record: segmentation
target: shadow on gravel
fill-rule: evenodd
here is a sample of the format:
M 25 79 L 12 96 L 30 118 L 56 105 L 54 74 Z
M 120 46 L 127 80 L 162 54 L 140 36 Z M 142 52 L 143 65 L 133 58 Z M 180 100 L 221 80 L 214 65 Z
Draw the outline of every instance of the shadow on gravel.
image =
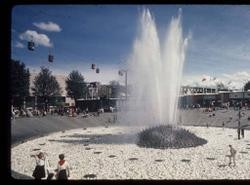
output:
M 121 134 L 117 135 L 113 134 L 108 134 L 100 135 L 96 134 L 92 135 L 78 134 L 71 134 L 73 135 L 69 135 L 63 136 L 63 139 L 51 140 L 49 141 L 53 142 L 57 142 L 75 144 L 87 144 L 85 143 L 92 144 L 135 144 L 136 142 L 137 136 L 132 134 Z M 70 139 L 73 138 L 75 139 Z
M 11 172 L 11 176 L 15 179 L 22 179 L 35 180 L 31 177 L 27 176 L 23 174 L 21 174 L 12 170 Z

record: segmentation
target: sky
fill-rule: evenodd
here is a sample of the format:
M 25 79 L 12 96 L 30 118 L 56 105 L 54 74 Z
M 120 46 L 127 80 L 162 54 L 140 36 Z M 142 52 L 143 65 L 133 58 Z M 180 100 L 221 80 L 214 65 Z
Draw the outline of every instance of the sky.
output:
M 106 84 L 113 80 L 117 80 L 121 83 L 124 83 L 124 77 L 118 76 L 118 70 L 126 68 L 126 61 L 132 52 L 134 42 L 138 34 L 139 19 L 143 9 L 148 8 L 153 16 L 155 21 L 159 37 L 163 36 L 173 16 L 177 16 L 179 7 L 182 9 L 182 25 L 184 38 L 191 35 L 188 44 L 183 72 L 183 77 L 182 84 L 193 86 L 213 86 L 217 83 L 222 82 L 231 88 L 242 88 L 243 84 L 250 79 L 250 6 L 238 5 L 20 5 L 13 8 L 12 13 L 11 36 L 11 53 L 12 59 L 19 60 L 24 63 L 29 68 L 31 72 L 39 72 L 41 66 L 47 67 L 55 74 L 68 74 L 73 70 L 79 70 L 87 81 L 99 81 Z M 36 45 L 35 51 L 29 51 L 27 48 L 27 43 L 32 37 Z M 91 64 L 95 63 L 101 72 L 98 74 L 91 70 Z M 49 64 L 48 59 L 49 52 L 54 56 L 54 62 Z

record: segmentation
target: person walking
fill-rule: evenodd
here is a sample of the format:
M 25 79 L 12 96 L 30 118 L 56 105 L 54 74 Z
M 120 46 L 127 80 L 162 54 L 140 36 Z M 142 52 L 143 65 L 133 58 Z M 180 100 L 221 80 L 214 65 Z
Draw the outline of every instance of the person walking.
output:
M 235 161 L 235 157 L 237 152 L 232 146 L 233 145 L 229 145 L 230 150 L 229 161 L 229 166 L 230 166 L 232 161 L 231 161 L 233 158 L 234 167 L 236 165 Z
M 64 157 L 64 154 L 60 154 L 59 157 L 60 160 L 59 161 L 57 166 L 57 170 L 55 171 L 57 171 L 56 178 L 59 180 L 67 180 L 68 178 L 69 176 L 70 178 L 70 168 L 69 163 L 65 160 L 64 159 L 65 155 Z
M 241 129 L 241 135 L 243 139 L 244 137 L 244 128 Z
M 32 175 L 36 180 L 40 180 L 45 177 L 46 177 L 45 164 L 45 157 L 43 153 L 41 152 L 37 155 L 31 155 L 31 157 L 34 157 L 36 161 L 36 166 L 34 170 Z

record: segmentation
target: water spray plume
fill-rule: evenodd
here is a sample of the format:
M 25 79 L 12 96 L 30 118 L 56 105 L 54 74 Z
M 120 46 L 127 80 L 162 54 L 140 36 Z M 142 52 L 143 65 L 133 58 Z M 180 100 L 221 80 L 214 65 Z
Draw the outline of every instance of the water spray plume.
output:
M 177 17 L 173 17 L 166 31 L 165 39 L 161 39 L 161 43 L 156 28 L 155 22 L 149 10 L 144 8 L 140 18 L 140 27 L 138 35 L 134 42 L 133 51 L 128 61 L 128 71 L 129 75 L 128 79 L 131 86 L 130 97 L 127 103 L 127 112 L 123 114 L 127 121 L 134 125 L 171 124 L 175 124 L 176 122 L 178 111 L 177 111 L 183 66 L 185 59 L 185 55 L 188 39 L 183 37 L 181 23 L 182 11 L 180 8 Z

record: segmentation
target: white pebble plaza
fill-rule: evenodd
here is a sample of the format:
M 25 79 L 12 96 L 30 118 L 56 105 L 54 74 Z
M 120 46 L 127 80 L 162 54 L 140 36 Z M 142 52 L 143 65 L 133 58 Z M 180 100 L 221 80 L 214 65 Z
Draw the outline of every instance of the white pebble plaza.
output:
M 199 137 L 206 139 L 208 143 L 204 145 L 192 148 L 174 149 L 159 149 L 141 148 L 136 145 L 136 134 L 142 129 L 133 127 L 115 126 L 106 127 L 101 126 L 97 127 L 92 127 L 68 130 L 64 132 L 53 133 L 47 136 L 25 142 L 11 148 L 11 169 L 21 174 L 31 177 L 35 164 L 35 160 L 29 156 L 35 154 L 41 151 L 48 154 L 47 158 L 52 168 L 56 168 L 58 160 L 58 156 L 61 152 L 65 154 L 65 159 L 71 164 L 71 174 L 70 179 L 105 179 L 117 180 L 122 179 L 149 179 L 170 180 L 175 179 L 179 180 L 222 179 L 250 179 L 250 131 L 245 129 L 245 138 L 238 140 L 236 129 L 227 128 L 183 126 L 186 129 L 194 133 Z M 225 155 L 229 155 L 229 143 L 237 150 L 236 159 L 236 166 L 228 166 L 229 158 Z

